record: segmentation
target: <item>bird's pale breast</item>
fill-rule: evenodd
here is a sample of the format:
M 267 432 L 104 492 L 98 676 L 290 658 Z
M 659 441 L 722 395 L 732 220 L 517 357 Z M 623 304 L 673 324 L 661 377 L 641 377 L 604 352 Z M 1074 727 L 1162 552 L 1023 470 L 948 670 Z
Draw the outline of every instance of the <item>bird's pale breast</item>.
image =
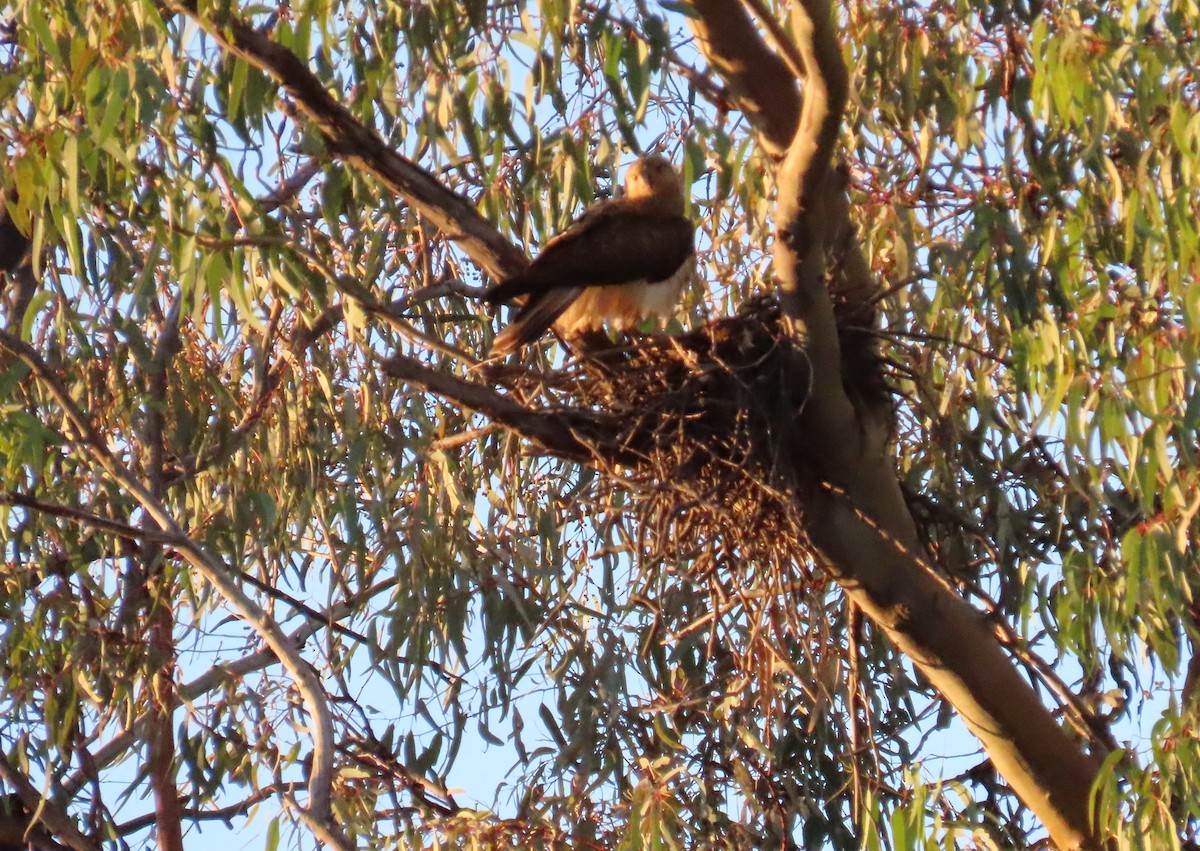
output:
M 634 328 L 646 318 L 653 318 L 661 325 L 673 314 L 683 288 L 694 274 L 695 266 L 694 256 L 689 256 L 676 272 L 665 280 L 657 282 L 642 281 L 618 285 L 598 286 L 587 288 L 556 321 L 555 326 L 560 335 L 570 338 L 590 330 L 606 326 L 618 330 Z

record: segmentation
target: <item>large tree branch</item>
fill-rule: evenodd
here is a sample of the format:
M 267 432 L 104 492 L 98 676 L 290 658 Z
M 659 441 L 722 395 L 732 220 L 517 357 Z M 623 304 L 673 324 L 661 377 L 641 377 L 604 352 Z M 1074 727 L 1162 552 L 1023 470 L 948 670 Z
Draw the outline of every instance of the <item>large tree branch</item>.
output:
M 763 21 L 772 41 L 787 58 L 780 59 L 760 34 L 744 4 L 722 0 L 691 0 L 699 16 L 690 22 L 710 66 L 728 81 L 736 107 L 751 120 L 761 147 L 775 161 L 792 155 L 792 163 L 783 165 L 792 172 L 805 170 L 793 143 L 804 109 L 796 78 L 806 76 L 805 59 L 781 26 L 757 0 L 748 4 Z M 825 168 L 812 172 L 816 182 L 806 188 L 806 204 L 821 211 L 821 232 L 808 234 L 809 241 L 818 237 L 826 253 L 838 259 L 830 287 L 840 295 L 839 315 L 847 323 L 867 329 L 873 324 L 878 287 L 856 237 L 843 176 Z M 842 369 L 837 349 L 854 343 L 834 338 L 820 345 L 825 359 L 813 358 L 816 377 L 833 381 L 846 375 L 851 384 L 861 379 L 855 357 Z M 827 162 L 840 125 L 832 123 L 823 139 L 815 132 L 810 138 L 824 149 L 819 155 L 810 150 L 803 159 Z M 886 408 L 865 389 L 850 401 L 881 421 L 889 417 Z M 828 106 L 827 80 L 810 81 L 806 95 L 822 94 Z M 826 271 L 819 266 L 821 257 L 808 259 L 807 276 Z M 794 291 L 784 293 L 785 308 L 794 316 L 799 308 L 786 302 L 794 298 Z M 815 111 L 808 111 L 809 123 L 820 116 Z M 844 70 L 836 84 L 845 89 Z M 790 202 L 800 203 L 799 195 L 791 194 Z M 840 101 L 846 96 L 843 91 L 834 93 Z M 829 42 L 836 51 L 836 41 Z
M 329 825 L 332 831 L 331 795 L 334 751 L 332 716 L 319 678 L 273 619 L 244 592 L 227 566 L 188 536 L 159 499 L 120 463 L 90 419 L 78 406 L 58 377 L 29 345 L 7 333 L 0 331 L 0 347 L 27 365 L 58 404 L 75 435 L 76 445 L 101 467 L 113 482 L 133 496 L 169 539 L 168 543 L 222 595 L 276 654 L 294 681 L 311 716 L 313 725 L 313 765 L 309 783 L 309 817 L 317 825 Z M 337 847 L 350 848 L 349 842 L 338 839 Z
M 541 445 L 548 453 L 569 459 L 596 462 L 627 463 L 636 462 L 637 456 L 624 451 L 612 440 L 620 429 L 602 417 L 575 409 L 549 410 L 530 409 L 484 384 L 468 381 L 445 371 L 432 369 L 415 358 L 395 353 L 380 364 L 383 371 L 393 377 L 429 391 L 454 402 L 466 409 L 476 411 Z
M 457 242 L 471 259 L 493 278 L 503 278 L 520 271 L 529 263 L 524 253 L 504 238 L 494 226 L 478 213 L 471 201 L 445 188 L 436 178 L 410 160 L 390 149 L 376 133 L 355 119 L 344 105 L 337 101 L 299 57 L 233 15 L 223 11 L 225 6 L 209 4 L 204 15 L 199 14 L 195 0 L 168 0 L 165 6 L 194 20 L 226 50 L 268 74 L 287 90 L 301 111 L 323 131 L 331 150 L 350 164 L 376 176 L 391 190 L 407 200 L 432 222 L 447 237 Z
M 830 296 L 825 284 L 826 210 L 830 205 L 825 198 L 833 194 L 829 167 L 845 104 L 848 85 L 847 76 L 831 28 L 829 2 L 794 5 L 793 24 L 800 57 L 807 75 L 803 104 L 795 133 L 776 175 L 777 203 L 774 240 L 776 273 L 782 281 L 781 302 L 785 315 L 803 325 L 807 340 L 807 353 L 813 365 L 813 391 L 809 404 L 838 404 L 840 417 L 853 419 L 854 413 L 843 390 L 839 337 Z M 805 11 L 808 4 L 814 7 L 812 15 Z
M 710 65 L 728 84 L 737 106 L 747 117 L 756 131 L 762 148 L 772 156 L 781 156 L 787 151 L 794 136 L 801 106 L 796 80 L 786 63 L 767 46 L 746 10 L 740 3 L 727 0 L 692 0 L 691 4 L 700 15 L 689 22 Z
M 793 30 L 804 66 L 805 99 L 798 117 L 782 92 L 781 62 L 769 63 L 751 58 L 769 51 L 744 13 L 740 16 L 723 3 L 695 0 L 710 39 L 701 43 L 718 72 L 740 74 L 747 67 L 765 67 L 773 82 L 760 81 L 758 89 L 736 87 L 768 151 L 777 153 L 779 125 L 764 116 L 777 107 L 796 130 L 787 145 L 777 176 L 776 271 L 783 281 L 784 309 L 806 336 L 814 373 L 813 391 L 803 412 L 803 458 L 815 463 L 826 490 L 805 507 L 808 531 L 827 568 L 846 592 L 914 663 L 953 706 L 986 749 L 994 765 L 1042 821 L 1057 844 L 1065 849 L 1100 845 L 1088 822 L 1088 799 L 1099 766 L 1062 730 L 1000 647 L 982 616 L 950 589 L 925 560 L 887 448 L 887 425 L 856 414 L 841 381 L 838 330 L 824 278 L 825 248 L 833 234 L 825 230 L 834 191 L 829 164 L 846 96 L 846 78 L 832 24 L 829 0 L 807 0 L 793 5 Z M 729 56 L 741 56 L 740 65 L 729 62 Z

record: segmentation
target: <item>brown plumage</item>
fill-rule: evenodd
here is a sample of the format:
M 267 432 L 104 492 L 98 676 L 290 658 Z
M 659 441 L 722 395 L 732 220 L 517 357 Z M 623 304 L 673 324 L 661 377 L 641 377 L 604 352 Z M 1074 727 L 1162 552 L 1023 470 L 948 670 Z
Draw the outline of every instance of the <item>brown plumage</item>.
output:
M 631 328 L 649 315 L 660 319 L 670 316 L 694 268 L 694 227 L 684 214 L 683 184 L 673 165 L 661 155 L 651 155 L 635 162 L 626 174 L 625 195 L 594 205 L 562 233 L 552 238 L 525 271 L 494 286 L 484 297 L 493 304 L 525 295 L 527 300 L 513 321 L 495 338 L 490 354 L 503 355 L 537 339 L 552 326 L 567 339 L 606 324 L 617 329 Z

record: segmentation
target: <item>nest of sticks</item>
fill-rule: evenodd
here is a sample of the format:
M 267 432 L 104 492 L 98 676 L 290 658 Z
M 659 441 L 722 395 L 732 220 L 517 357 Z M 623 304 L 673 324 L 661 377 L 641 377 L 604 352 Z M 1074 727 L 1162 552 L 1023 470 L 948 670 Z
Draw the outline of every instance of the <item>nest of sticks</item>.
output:
M 811 580 L 805 559 L 796 557 L 808 549 L 802 516 L 805 496 L 813 488 L 804 459 L 791 454 L 803 441 L 797 439 L 811 382 L 811 367 L 801 344 L 783 331 L 779 306 L 772 297 L 748 301 L 735 316 L 717 319 L 681 336 L 651 335 L 620 344 L 596 343 L 559 371 L 506 376 L 510 391 L 527 400 L 538 397 L 593 416 L 604 439 L 597 441 L 596 466 L 632 494 L 643 557 L 660 558 L 666 565 L 689 564 L 693 576 L 739 576 L 744 584 L 759 585 L 747 570 L 791 587 Z

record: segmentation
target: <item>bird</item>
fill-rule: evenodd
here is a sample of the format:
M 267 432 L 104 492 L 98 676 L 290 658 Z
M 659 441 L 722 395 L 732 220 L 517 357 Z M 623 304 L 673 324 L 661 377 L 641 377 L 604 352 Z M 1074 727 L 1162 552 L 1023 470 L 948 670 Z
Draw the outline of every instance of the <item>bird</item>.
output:
M 683 181 L 671 161 L 657 153 L 635 160 L 626 173 L 623 195 L 592 205 L 564 231 L 550 239 L 526 269 L 490 287 L 483 297 L 491 304 L 527 297 L 513 321 L 496 336 L 489 355 L 493 357 L 508 354 L 538 339 L 553 326 L 564 339 L 571 340 L 607 325 L 619 331 L 631 328 L 650 316 L 660 322 L 673 313 L 682 291 L 695 273 L 694 225 L 686 215 Z

